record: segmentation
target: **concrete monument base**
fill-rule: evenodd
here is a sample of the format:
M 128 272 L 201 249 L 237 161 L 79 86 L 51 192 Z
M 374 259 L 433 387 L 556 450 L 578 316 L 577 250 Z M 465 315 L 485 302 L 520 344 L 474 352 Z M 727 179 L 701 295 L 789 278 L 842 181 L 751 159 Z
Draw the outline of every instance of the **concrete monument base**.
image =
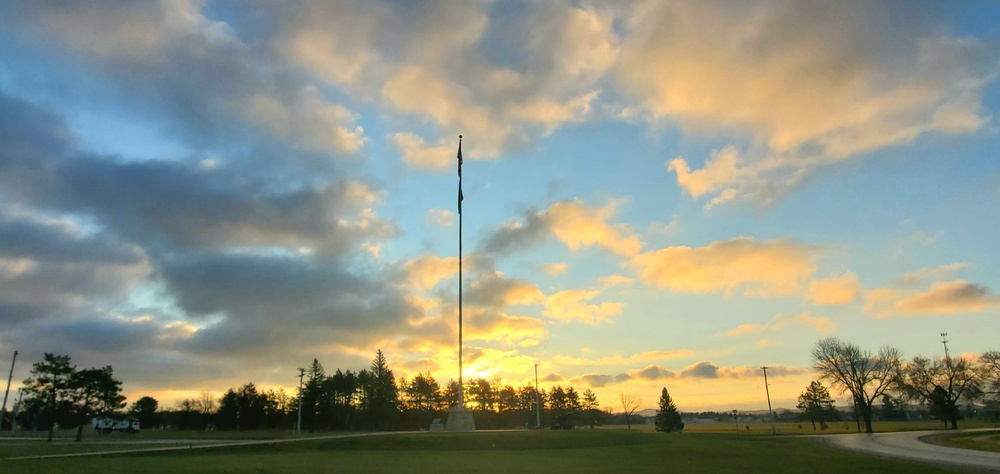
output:
M 468 408 L 456 406 L 450 409 L 449 410 L 446 426 L 446 431 L 453 432 L 464 432 L 475 431 L 475 426 L 472 411 Z

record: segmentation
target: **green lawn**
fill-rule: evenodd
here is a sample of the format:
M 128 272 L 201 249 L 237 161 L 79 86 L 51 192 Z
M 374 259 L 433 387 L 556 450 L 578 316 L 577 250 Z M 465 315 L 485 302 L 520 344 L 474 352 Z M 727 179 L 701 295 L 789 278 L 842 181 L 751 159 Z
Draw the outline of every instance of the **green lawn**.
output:
M 948 433 L 936 434 L 922 437 L 921 440 L 926 442 L 945 446 L 996 452 L 1000 452 L 1000 433 L 994 432 L 987 433 Z
M 266 445 L 124 455 L 36 460 L 0 460 L 0 472 L 42 472 L 107 473 L 112 465 L 114 472 L 260 472 L 470 472 L 690 472 L 694 473 L 801 472 L 831 472 L 940 473 L 965 471 L 862 455 L 833 449 L 808 438 L 751 436 L 720 433 L 665 434 L 639 430 L 604 430 L 479 432 L 461 434 L 445 433 L 421 433 L 280 443 Z

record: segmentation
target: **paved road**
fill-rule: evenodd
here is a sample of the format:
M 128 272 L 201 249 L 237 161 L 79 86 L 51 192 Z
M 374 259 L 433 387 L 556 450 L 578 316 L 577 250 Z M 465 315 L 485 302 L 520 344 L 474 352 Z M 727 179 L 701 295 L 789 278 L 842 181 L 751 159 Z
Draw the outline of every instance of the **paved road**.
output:
M 1000 472 L 1000 453 L 948 447 L 921 442 L 918 438 L 931 434 L 940 434 L 942 431 L 913 431 L 888 433 L 828 435 L 822 436 L 825 442 L 834 446 L 884 456 L 898 457 L 934 463 L 983 469 Z M 958 432 L 974 432 L 990 430 L 961 430 Z

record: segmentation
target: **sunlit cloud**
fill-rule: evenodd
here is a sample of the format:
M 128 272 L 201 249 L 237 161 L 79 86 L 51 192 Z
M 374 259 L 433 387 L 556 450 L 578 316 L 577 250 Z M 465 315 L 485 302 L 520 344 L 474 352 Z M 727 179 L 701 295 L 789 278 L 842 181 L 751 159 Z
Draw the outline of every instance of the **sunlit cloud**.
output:
M 714 242 L 702 247 L 675 246 L 642 253 L 631 259 L 645 283 L 677 291 L 697 293 L 721 292 L 731 295 L 742 289 L 742 293 L 748 296 L 764 297 L 785 296 L 797 293 L 803 280 L 815 272 L 813 262 L 819 258 L 818 248 L 785 240 L 758 241 L 752 238 L 741 237 L 725 241 Z
M 882 288 L 870 291 L 866 298 L 865 310 L 882 318 L 897 316 L 930 315 L 948 315 L 969 312 L 981 312 L 1000 305 L 1000 297 L 992 295 L 988 288 L 962 280 L 933 283 L 928 290 L 923 292 L 908 292 Z
M 798 314 L 778 316 L 771 323 L 747 323 L 741 324 L 724 333 L 729 336 L 739 336 L 747 334 L 755 334 L 781 330 L 794 325 L 810 327 L 822 334 L 830 334 L 836 327 L 829 318 L 821 316 L 813 316 L 808 312 L 804 312 Z
M 547 330 L 544 322 L 539 319 L 531 317 L 511 315 L 496 311 L 473 311 L 468 319 L 466 335 L 469 341 L 479 340 L 499 342 L 509 346 L 529 346 L 536 345 L 545 338 Z
M 524 222 L 510 221 L 502 225 L 486 239 L 483 246 L 487 252 L 502 254 L 536 243 L 549 236 L 554 236 L 572 251 L 576 251 L 582 248 L 595 246 L 604 248 L 618 255 L 630 256 L 639 252 L 643 245 L 641 240 L 626 226 L 611 224 L 607 222 L 614 216 L 620 203 L 614 200 L 602 207 L 589 206 L 580 199 L 553 203 L 547 210 L 541 212 L 533 211 L 526 212 Z
M 545 295 L 535 285 L 523 280 L 508 278 L 498 273 L 484 275 L 470 283 L 467 295 L 467 300 L 471 304 L 501 308 L 513 305 L 525 305 L 545 302 Z
M 694 172 L 684 159 L 671 162 L 680 186 L 694 197 L 719 193 L 763 200 L 799 183 L 795 174 L 872 150 L 907 143 L 928 133 L 963 134 L 981 130 L 990 118 L 979 96 L 996 71 L 997 59 L 988 59 L 990 46 L 975 40 L 937 35 L 919 26 L 932 21 L 926 17 L 912 17 L 911 24 L 890 29 L 880 27 L 894 12 L 880 4 L 801 2 L 791 6 L 780 3 L 758 3 L 735 6 L 724 2 L 685 3 L 649 1 L 638 3 L 624 22 L 628 31 L 615 72 L 624 90 L 657 120 L 674 120 L 691 132 L 747 134 L 764 149 L 754 151 L 743 167 L 737 167 L 731 151 L 708 158 L 703 168 Z
M 561 274 L 565 272 L 568 267 L 567 263 L 562 262 L 558 263 L 546 264 L 543 269 L 547 274 L 553 276 Z
M 846 305 L 854 302 L 861 292 L 861 286 L 856 274 L 852 272 L 847 272 L 842 275 L 819 279 L 814 279 L 810 281 L 809 286 L 806 292 L 805 298 L 817 305 Z
M 925 286 L 935 282 L 951 279 L 955 273 L 962 269 L 970 267 L 970 263 L 960 262 L 957 262 L 933 267 L 923 268 L 905 273 L 894 282 L 901 286 L 908 287 L 914 287 Z
M 659 350 L 636 353 L 626 356 L 619 354 L 597 358 L 596 359 L 576 357 L 571 355 L 557 356 L 551 360 L 555 364 L 573 366 L 593 366 L 597 367 L 606 366 L 617 366 L 628 365 L 669 359 L 688 358 L 695 356 L 695 352 L 690 349 L 679 349 L 677 350 Z
M 545 301 L 545 308 L 541 314 L 546 317 L 562 322 L 567 323 L 578 321 L 590 325 L 605 324 L 610 323 L 612 319 L 621 315 L 625 304 L 618 302 L 587 303 L 600 295 L 600 290 L 563 290 L 549 296 Z
M 419 289 L 430 289 L 437 285 L 438 282 L 457 274 L 458 270 L 458 257 L 439 257 L 431 255 L 425 255 L 416 259 L 408 261 L 403 266 L 410 284 Z
M 614 274 L 608 276 L 600 277 L 599 280 L 605 290 L 606 289 L 617 286 L 629 286 L 633 284 L 634 280 L 631 278 L 618 274 Z
M 455 145 L 443 142 L 434 146 L 427 146 L 422 138 L 410 133 L 397 133 L 390 136 L 390 140 L 400 152 L 404 163 L 416 169 L 435 171 L 442 171 L 456 167 L 455 150 Z

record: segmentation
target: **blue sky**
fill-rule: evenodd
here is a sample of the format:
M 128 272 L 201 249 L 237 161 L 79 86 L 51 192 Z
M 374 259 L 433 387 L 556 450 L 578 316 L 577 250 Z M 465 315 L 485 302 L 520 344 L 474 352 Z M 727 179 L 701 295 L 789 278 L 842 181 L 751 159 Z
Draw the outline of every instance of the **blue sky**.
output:
M 316 358 L 328 368 L 361 369 L 380 348 L 400 377 L 428 371 L 441 381 L 457 378 L 457 137 L 463 134 L 465 377 L 484 376 L 520 386 L 531 382 L 536 361 L 545 384 L 592 389 L 609 409 L 624 392 L 653 405 L 665 385 L 682 410 L 766 408 L 760 366 L 768 365 L 774 406 L 790 407 L 813 378 L 809 352 L 822 337 L 835 336 L 872 350 L 889 343 L 909 355 L 940 356 L 940 332 L 947 332 L 951 353 L 970 357 L 998 347 L 1000 263 L 994 240 L 1000 218 L 1000 161 L 998 144 L 1000 10 L 982 2 L 620 2 L 217 2 L 161 2 L 7 3 L 0 14 L 0 352 L 21 351 L 17 380 L 43 352 L 67 353 L 81 366 L 112 365 L 131 399 L 153 394 L 165 405 L 252 381 L 262 387 L 293 389 L 298 368 Z

